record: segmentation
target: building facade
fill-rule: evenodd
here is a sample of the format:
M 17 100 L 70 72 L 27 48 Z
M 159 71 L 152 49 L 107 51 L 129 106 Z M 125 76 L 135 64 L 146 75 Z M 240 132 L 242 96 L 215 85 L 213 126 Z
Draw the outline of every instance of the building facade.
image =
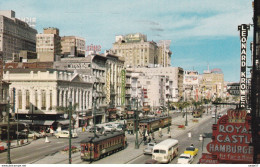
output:
M 8 60 L 12 60 L 13 56 L 13 54 L 17 53 L 17 54 L 22 50 L 26 50 L 35 52 L 36 51 L 35 46 L 36 48 L 36 37 L 37 31 L 29 26 L 28 24 L 16 18 L 15 17 L 15 12 L 13 11 L 0 11 L 0 50 L 3 54 L 3 59 L 4 61 Z
M 124 60 L 121 58 L 113 54 L 109 53 L 105 53 L 106 59 L 107 57 L 106 68 L 106 92 L 107 98 L 106 98 L 108 106 L 109 118 L 109 120 L 115 120 L 117 116 L 122 117 L 125 106 L 125 83 L 126 73 L 124 69 Z
M 85 49 L 86 51 L 85 39 L 80 37 L 72 36 L 65 36 L 61 37 L 61 54 L 65 57 L 69 57 L 67 56 L 72 55 L 76 57 L 85 57 Z
M 50 28 L 44 28 L 43 33 L 44 34 L 37 34 L 36 37 L 36 51 L 38 56 L 38 60 L 42 62 L 52 62 L 56 60 L 56 57 L 57 55 L 61 55 L 61 39 L 59 35 L 59 30 L 58 28 L 48 27 Z
M 168 46 L 164 43 L 161 44 L 163 45 L 158 46 L 156 42 L 152 41 L 147 41 L 147 36 L 139 33 L 135 33 L 137 34 L 129 34 L 124 36 L 120 35 L 121 36 L 116 36 L 116 40 L 114 44 L 113 45 L 112 49 L 115 54 L 119 56 L 124 57 L 125 61 L 125 67 L 147 67 L 151 64 L 159 64 L 162 66 L 167 66 L 170 64 L 170 60 L 169 56 L 172 53 L 168 50 L 167 52 Z
M 223 97 L 224 87 L 224 75 L 221 69 L 212 69 L 210 72 L 209 70 L 205 71 L 202 75 L 202 82 L 200 85 L 200 91 L 202 95 L 201 97 L 203 100 L 203 98 L 215 100 L 213 99 L 217 98 L 221 98 Z
M 169 85 L 171 85 L 171 87 L 169 87 L 168 95 L 170 99 L 169 100 L 176 102 L 182 98 L 183 98 L 183 77 L 184 73 L 182 68 L 178 67 L 156 67 L 154 68 L 132 68 L 133 71 L 136 71 L 144 73 L 147 76 L 152 76 L 156 75 L 163 76 L 168 76 L 169 78 Z
M 184 91 L 183 93 L 184 101 L 189 101 L 193 100 L 197 101 L 198 99 L 199 83 L 199 73 L 197 71 L 193 71 L 189 70 L 190 71 L 184 71 L 183 89 Z
M 91 54 L 93 55 L 89 55 L 86 57 L 75 57 L 63 58 L 59 61 L 54 62 L 54 67 L 55 69 L 66 70 L 73 72 L 74 71 L 80 74 L 92 76 L 93 80 L 93 86 L 91 92 L 96 96 L 92 96 L 93 106 L 95 102 L 97 107 L 98 105 L 98 109 L 92 107 L 92 118 L 90 118 L 93 122 L 93 117 L 95 117 L 96 123 L 102 123 L 106 121 L 106 117 L 107 102 L 106 97 L 107 99 L 106 88 L 106 67 L 107 57 L 96 54 Z
M 85 119 L 86 116 L 91 116 L 92 112 L 90 112 L 92 105 L 92 89 L 93 81 L 91 76 L 86 75 L 82 75 L 75 73 L 66 71 L 58 70 L 34 69 L 6 69 L 3 77 L 3 81 L 10 82 L 9 94 L 13 94 L 13 90 L 15 89 L 15 114 L 18 115 L 19 113 L 19 119 L 25 119 L 31 118 L 32 122 L 36 123 L 42 121 L 52 120 L 53 122 L 62 119 L 64 112 L 64 108 L 69 107 L 69 98 L 73 99 L 72 100 L 72 106 L 76 106 L 75 107 L 76 120 L 75 127 L 82 126 L 82 121 L 80 126 L 80 121 Z

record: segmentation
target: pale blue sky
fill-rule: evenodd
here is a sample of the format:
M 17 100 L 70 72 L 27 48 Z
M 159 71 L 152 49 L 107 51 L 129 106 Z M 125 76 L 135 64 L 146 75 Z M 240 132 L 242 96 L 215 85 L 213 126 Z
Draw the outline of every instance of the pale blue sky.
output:
M 172 66 L 177 66 L 182 67 L 186 70 L 190 70 L 195 69 L 201 73 L 207 69 L 208 62 L 211 68 L 221 68 L 225 76 L 225 81 L 239 81 L 240 73 L 240 40 L 237 26 L 241 24 L 252 24 L 253 9 L 252 8 L 252 1 L 246 0 L 146 0 L 99 0 L 95 1 L 85 0 L 46 0 L 42 1 L 32 0 L 9 0 L 7 1 L 0 1 L 0 10 L 14 10 L 16 13 L 16 17 L 34 17 L 37 19 L 36 28 L 40 34 L 45 27 L 56 27 L 60 29 L 61 36 L 68 35 L 74 35 L 82 37 L 86 39 L 86 44 L 101 45 L 103 50 L 112 48 L 112 44 L 115 40 L 115 35 L 122 35 L 139 32 L 147 35 L 148 40 L 171 40 L 172 60 Z M 251 59 L 249 44 L 252 40 L 253 27 L 249 33 L 248 46 L 248 53 L 247 60 Z

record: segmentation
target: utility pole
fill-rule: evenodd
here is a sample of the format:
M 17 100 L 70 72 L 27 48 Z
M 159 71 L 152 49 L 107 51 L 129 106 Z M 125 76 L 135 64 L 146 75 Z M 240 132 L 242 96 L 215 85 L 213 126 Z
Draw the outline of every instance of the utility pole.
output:
M 72 110 L 72 99 L 70 96 L 69 101 L 69 164 L 73 163 L 72 162 L 71 153 L 71 136 L 72 138 L 71 134 L 72 136 L 71 131 L 71 124 Z
M 188 126 L 187 113 L 187 106 L 186 108 L 186 117 L 185 126 Z
M 7 113 L 8 124 L 7 131 L 7 140 L 8 144 L 7 142 L 8 149 L 7 152 L 8 150 L 7 155 L 7 162 L 5 163 L 9 164 L 12 164 L 10 156 L 10 118 L 9 113 L 10 115 L 9 111 L 10 105 L 10 99 L 11 98 L 7 97 L 7 102 L 8 102 L 6 111 Z

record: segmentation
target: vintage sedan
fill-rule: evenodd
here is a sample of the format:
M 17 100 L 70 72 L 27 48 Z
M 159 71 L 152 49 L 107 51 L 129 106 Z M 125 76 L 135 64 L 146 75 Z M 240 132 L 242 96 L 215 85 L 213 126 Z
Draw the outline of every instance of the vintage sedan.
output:
M 177 160 L 177 164 L 191 164 L 192 163 L 194 159 L 192 158 L 194 157 L 189 154 L 181 154 L 179 158 Z
M 63 130 L 64 131 L 60 131 L 56 133 L 55 132 L 55 136 L 58 138 L 69 138 L 69 131 Z M 77 133 L 73 132 L 71 132 L 71 137 L 73 138 L 78 137 Z
M 144 148 L 143 153 L 146 154 L 152 154 L 153 148 L 156 144 L 154 143 L 148 143 L 146 148 Z

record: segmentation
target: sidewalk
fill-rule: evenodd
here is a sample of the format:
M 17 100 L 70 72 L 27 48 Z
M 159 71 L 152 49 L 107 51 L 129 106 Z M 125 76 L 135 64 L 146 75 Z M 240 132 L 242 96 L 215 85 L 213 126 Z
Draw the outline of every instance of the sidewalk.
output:
M 111 155 L 101 159 L 96 162 L 93 162 L 93 164 L 126 164 L 137 158 L 143 154 L 143 150 L 146 146 L 145 147 L 143 143 L 141 143 L 139 149 L 135 149 L 135 142 L 134 142 L 136 137 L 135 135 L 131 135 L 126 132 L 126 136 L 127 138 L 128 144 L 127 148 L 123 150 Z M 173 118 L 172 121 L 172 125 L 170 126 L 171 138 L 175 138 L 180 135 L 187 133 L 193 128 L 202 124 L 206 121 L 210 119 L 212 119 L 210 110 L 209 110 L 208 114 L 204 113 L 202 118 L 194 118 L 198 120 L 198 122 L 193 122 L 192 120 L 194 119 L 191 114 L 188 114 L 188 126 L 187 126 L 183 129 L 178 128 L 178 125 L 185 125 L 186 116 L 182 119 L 182 115 Z M 63 154 L 59 152 L 55 153 L 57 154 L 47 156 L 44 158 L 38 161 L 34 162 L 36 164 L 67 164 L 68 162 L 68 154 Z M 168 129 L 166 127 L 161 130 L 163 135 L 160 139 L 159 134 L 158 130 L 154 134 L 156 142 L 159 142 L 168 138 L 169 136 L 167 133 Z M 84 161 L 82 162 L 80 158 L 80 152 L 79 152 L 72 154 L 72 164 L 85 163 L 83 164 L 88 163 L 90 162 Z M 141 140 L 140 135 L 138 135 L 139 139 L 139 144 Z M 81 133 L 85 133 L 87 132 L 83 132 Z
M 34 140 L 29 138 L 28 140 L 26 139 L 22 139 L 18 140 L 18 143 L 17 140 L 10 140 L 10 149 L 11 149 L 24 146 L 29 144 Z M 7 150 L 7 140 L 3 140 L 5 141 L 0 141 L 0 149 L 1 151 L 1 147 L 5 149 L 3 150 Z

